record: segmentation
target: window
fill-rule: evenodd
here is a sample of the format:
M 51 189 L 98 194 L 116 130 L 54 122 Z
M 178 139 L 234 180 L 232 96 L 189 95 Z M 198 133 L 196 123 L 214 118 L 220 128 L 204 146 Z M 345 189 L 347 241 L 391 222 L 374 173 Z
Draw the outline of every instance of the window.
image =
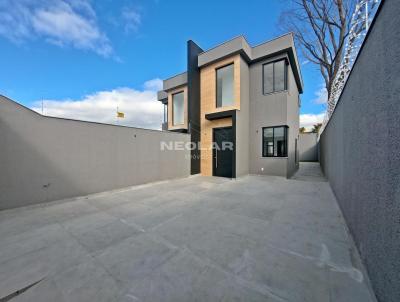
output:
M 269 63 L 263 65 L 263 93 L 265 94 L 282 91 L 287 89 L 287 67 L 286 60 L 280 60 L 275 62 Z
M 216 70 L 216 76 L 217 80 L 216 84 L 217 96 L 217 102 L 216 106 L 218 107 L 229 106 L 234 104 L 234 64 L 231 64 L 224 67 L 222 67 Z
M 172 99 L 173 105 L 172 109 L 173 117 L 173 125 L 180 125 L 184 124 L 184 92 L 182 91 L 183 92 L 179 92 L 172 95 Z
M 280 126 L 278 127 L 267 127 L 263 128 L 263 149 L 262 151 L 263 157 L 287 157 L 287 132 L 288 126 Z
M 165 124 L 168 120 L 168 106 L 167 104 L 163 104 L 164 106 L 164 122 Z

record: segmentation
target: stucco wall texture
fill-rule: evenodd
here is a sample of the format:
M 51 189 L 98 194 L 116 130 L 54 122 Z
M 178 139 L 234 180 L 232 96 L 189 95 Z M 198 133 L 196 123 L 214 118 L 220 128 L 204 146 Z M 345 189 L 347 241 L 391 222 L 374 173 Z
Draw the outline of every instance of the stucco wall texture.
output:
M 321 156 L 320 160 L 325 174 L 329 180 L 363 260 L 366 266 L 376 294 L 379 301 L 392 302 L 400 302 L 400 98 L 400 54 L 399 50 L 400 32 L 400 6 L 398 0 L 386 0 L 381 5 L 381 9 L 378 14 L 356 62 L 334 113 L 320 139 Z
M 47 117 L 38 114 L 0 95 L 0 210 L 105 191 L 156 181 L 190 176 L 190 151 L 161 151 L 160 142 L 190 142 L 190 136 L 186 134 L 117 126 Z

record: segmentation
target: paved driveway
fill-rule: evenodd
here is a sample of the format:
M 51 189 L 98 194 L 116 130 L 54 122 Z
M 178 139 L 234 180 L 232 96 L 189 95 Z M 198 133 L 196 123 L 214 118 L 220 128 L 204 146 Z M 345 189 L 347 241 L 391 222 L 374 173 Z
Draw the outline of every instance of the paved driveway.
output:
M 295 181 L 277 177 L 249 176 L 235 180 L 199 176 L 111 192 L 35 207 L 0 212 L 0 299 L 6 297 L 12 301 L 152 301 L 336 301 L 372 301 L 366 276 L 360 267 L 359 259 L 347 234 L 344 222 L 328 183 L 314 173 L 312 178 L 300 174 Z M 309 172 L 319 168 L 307 165 Z

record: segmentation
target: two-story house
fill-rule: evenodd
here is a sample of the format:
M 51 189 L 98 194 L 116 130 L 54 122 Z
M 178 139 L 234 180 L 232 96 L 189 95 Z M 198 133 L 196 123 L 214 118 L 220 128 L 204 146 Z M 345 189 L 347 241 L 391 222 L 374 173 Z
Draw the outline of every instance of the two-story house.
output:
M 164 80 L 163 91 L 158 92 L 158 99 L 165 105 L 163 130 L 186 132 L 191 134 L 191 139 L 198 147 L 192 149 L 191 168 L 192 174 L 200 174 L 210 176 L 236 177 L 248 174 L 260 174 L 290 177 L 298 168 L 299 111 L 300 101 L 299 95 L 304 90 L 292 34 L 288 34 L 252 47 L 242 35 L 208 50 L 204 51 L 192 41 L 188 41 L 187 64 L 187 71 Z

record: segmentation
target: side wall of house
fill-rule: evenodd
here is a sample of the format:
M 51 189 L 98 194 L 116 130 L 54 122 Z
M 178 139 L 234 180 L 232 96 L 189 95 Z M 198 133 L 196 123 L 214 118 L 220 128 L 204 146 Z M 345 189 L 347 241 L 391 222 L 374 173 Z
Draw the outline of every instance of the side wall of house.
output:
M 262 81 L 263 81 L 262 72 L 262 67 L 265 63 L 276 60 L 281 57 L 277 57 L 268 59 L 250 65 L 250 127 L 249 131 L 250 149 L 250 173 L 255 174 L 274 175 L 286 177 L 288 168 L 288 158 L 284 157 L 280 158 L 262 157 L 262 128 L 274 126 L 287 125 L 288 110 L 287 103 L 288 99 L 286 91 L 264 95 Z M 280 56 L 283 58 L 286 56 Z
M 161 141 L 170 142 L 190 142 L 190 135 L 116 126 L 47 117 L 42 116 L 6 98 L 0 96 L 0 210 L 88 194 L 156 181 L 190 176 L 190 151 L 161 151 L 160 145 Z
M 287 173 L 287 177 L 291 177 L 297 170 L 299 166 L 299 162 L 298 158 L 299 152 L 298 153 L 299 137 L 299 94 L 292 69 L 290 65 L 288 65 L 288 76 L 287 109 L 287 116 L 288 136 L 288 154 Z
M 368 272 L 377 297 L 379 301 L 392 302 L 400 301 L 400 131 L 400 82 L 399 78 L 400 64 L 399 42 L 400 38 L 400 6 L 398 0 L 385 0 L 373 24 L 361 50 L 334 112 L 320 139 L 321 164 L 335 194 Z
M 241 81 L 240 90 L 240 109 L 237 113 L 236 120 L 236 175 L 237 177 L 249 174 L 249 92 L 249 69 L 248 65 L 243 58 L 240 58 L 240 83 Z

